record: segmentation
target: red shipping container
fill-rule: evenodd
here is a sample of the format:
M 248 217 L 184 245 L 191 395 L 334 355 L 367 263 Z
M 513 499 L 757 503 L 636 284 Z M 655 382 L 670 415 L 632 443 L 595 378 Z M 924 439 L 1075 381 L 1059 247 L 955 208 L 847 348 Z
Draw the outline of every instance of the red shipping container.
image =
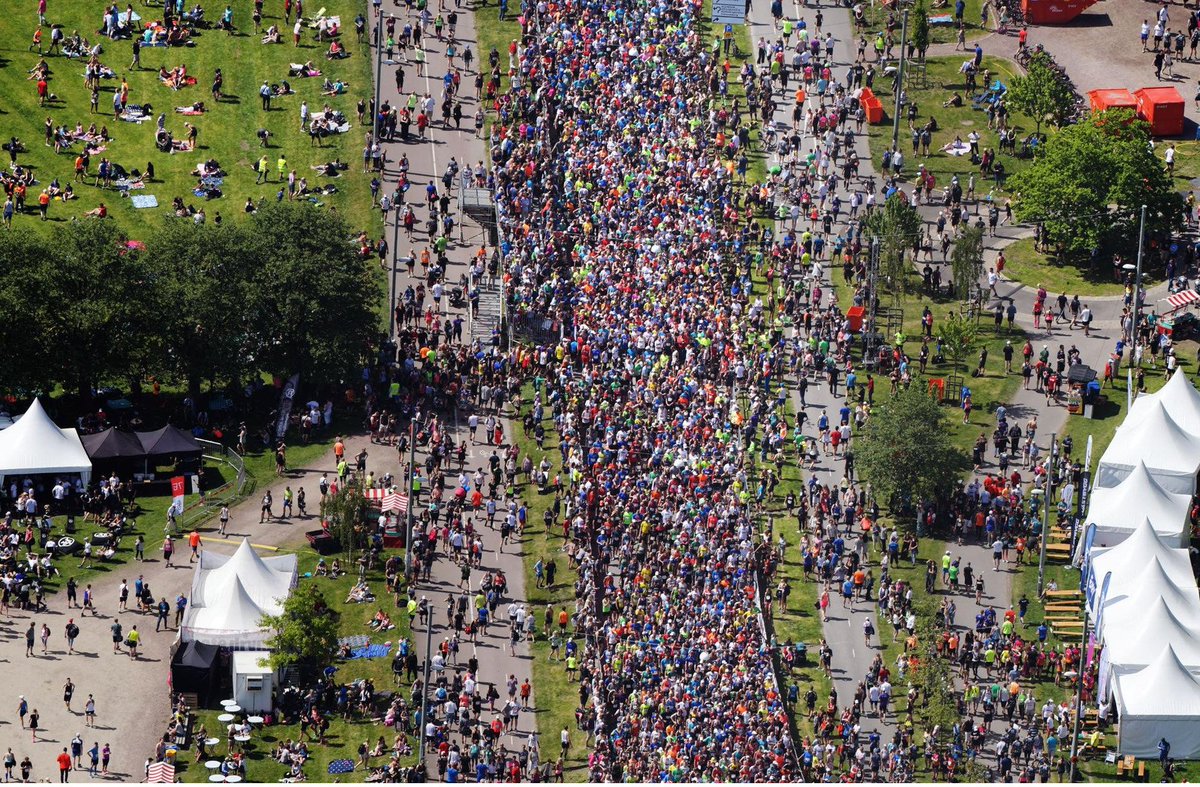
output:
M 1150 124 L 1152 135 L 1165 137 L 1182 136 L 1184 129 L 1185 101 L 1174 86 L 1143 88 L 1134 92 L 1138 116 Z

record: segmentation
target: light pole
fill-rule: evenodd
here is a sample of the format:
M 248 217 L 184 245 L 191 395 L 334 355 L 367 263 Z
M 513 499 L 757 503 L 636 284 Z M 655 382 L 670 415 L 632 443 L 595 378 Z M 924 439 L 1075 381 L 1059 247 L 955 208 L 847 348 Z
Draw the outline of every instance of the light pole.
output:
M 421 697 L 422 706 L 421 711 L 421 723 L 418 763 L 424 774 L 427 743 L 426 729 L 430 719 L 429 712 L 429 685 L 431 670 L 431 648 L 434 619 L 434 608 L 432 602 L 427 607 L 427 613 L 426 624 L 427 628 L 425 661 Z
M 1047 484 L 1045 497 L 1043 503 L 1043 522 L 1039 550 L 1039 561 L 1037 587 L 1038 596 L 1041 597 L 1044 587 L 1045 566 L 1047 551 L 1047 542 L 1050 526 L 1050 510 L 1053 500 L 1053 491 L 1056 468 L 1056 460 L 1058 452 L 1056 433 L 1052 433 L 1050 453 L 1048 460 Z
M 902 15 L 902 21 L 901 50 L 897 75 L 895 94 L 895 108 L 893 121 L 892 144 L 893 152 L 897 149 L 898 143 L 901 102 L 904 84 L 904 68 L 906 60 L 908 11 L 906 9 Z
M 1141 283 L 1145 226 L 1145 222 L 1147 206 L 1143 204 L 1140 209 L 1139 232 L 1134 293 L 1134 317 L 1132 326 L 1131 337 L 1134 350 L 1135 362 L 1140 369 L 1141 363 L 1141 356 L 1138 345 L 1138 336 L 1141 307 Z
M 409 456 L 406 495 L 407 500 L 405 516 L 406 523 L 405 540 L 406 582 L 412 582 L 412 555 L 413 509 L 415 503 L 413 489 L 413 483 L 415 468 L 415 420 L 409 424 Z
M 384 42 L 383 37 L 383 14 L 380 10 L 377 14 L 377 21 L 375 35 L 376 61 L 375 87 L 372 126 L 372 142 L 378 145 L 379 118 L 381 99 L 382 58 Z

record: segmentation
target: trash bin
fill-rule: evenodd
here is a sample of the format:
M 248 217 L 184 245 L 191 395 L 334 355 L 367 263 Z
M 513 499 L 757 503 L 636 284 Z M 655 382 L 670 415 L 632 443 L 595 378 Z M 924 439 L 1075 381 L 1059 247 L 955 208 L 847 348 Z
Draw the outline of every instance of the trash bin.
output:
M 68 514 L 66 518 L 65 525 L 65 532 L 70 533 L 74 533 L 76 529 L 75 520 L 75 516 L 72 514 Z
M 853 306 L 848 309 L 846 314 L 850 330 L 856 333 L 862 330 L 865 308 L 861 306 Z

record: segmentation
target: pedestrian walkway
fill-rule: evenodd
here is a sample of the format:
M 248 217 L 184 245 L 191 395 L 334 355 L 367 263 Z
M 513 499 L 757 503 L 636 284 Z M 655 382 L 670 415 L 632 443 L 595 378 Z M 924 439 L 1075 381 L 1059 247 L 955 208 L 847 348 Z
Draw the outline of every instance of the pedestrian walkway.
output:
M 411 323 L 397 322 L 397 331 L 412 330 L 421 324 L 434 332 L 448 319 L 454 327 L 455 342 L 487 346 L 499 319 L 500 282 L 485 272 L 490 255 L 485 230 L 458 209 L 463 188 L 484 186 L 485 142 L 475 134 L 473 118 L 480 104 L 473 85 L 479 64 L 486 62 L 487 53 L 479 51 L 475 14 L 457 5 L 456 62 L 447 59 L 448 40 L 438 40 L 429 26 L 423 40 L 425 67 L 419 70 L 411 58 L 384 63 L 381 106 L 406 106 L 410 103 L 408 96 L 416 91 L 418 103 L 431 96 L 439 106 L 444 93 L 445 76 L 461 71 L 462 126 L 432 122 L 423 137 L 384 143 L 389 163 L 385 173 L 386 191 L 406 176 L 410 188 L 399 204 L 413 206 L 420 228 L 431 213 L 418 195 L 425 195 L 430 184 L 449 199 L 447 206 L 458 227 L 445 250 L 444 296 L 425 300 L 434 311 Z M 424 653 L 426 638 L 432 635 L 433 649 L 455 634 L 444 609 L 466 591 L 477 592 L 485 575 L 499 571 L 507 578 L 507 593 L 493 624 L 472 643 L 460 632 L 461 649 L 453 668 L 465 670 L 468 658 L 478 658 L 479 670 L 476 679 L 482 695 L 494 684 L 501 697 L 495 714 L 483 713 L 487 724 L 503 710 L 509 679 L 532 682 L 532 656 L 524 639 L 510 647 L 509 618 L 527 601 L 522 551 L 512 543 L 502 552 L 500 532 L 487 526 L 481 516 L 472 522 L 483 542 L 483 560 L 464 588 L 461 568 L 442 547 L 432 569 L 430 579 L 416 584 L 416 598 L 427 597 L 434 612 L 432 631 L 415 624 L 413 634 L 420 653 Z M 466 421 L 471 413 L 455 411 L 442 421 L 455 443 L 468 442 L 465 472 L 488 471 L 491 454 L 508 447 L 471 442 Z M 521 712 L 516 727 L 501 740 L 506 749 L 519 751 L 524 745 L 537 746 L 536 731 L 537 686 L 532 687 L 531 710 Z M 398 262 L 396 301 L 402 302 L 405 289 L 423 286 L 435 297 L 438 291 L 418 263 L 409 277 L 406 263 Z M 394 253 L 398 261 L 412 255 L 419 263 L 426 247 L 437 252 L 427 234 L 414 231 L 412 241 L 402 226 Z M 456 306 L 448 295 L 455 288 L 471 291 L 470 267 L 478 266 L 479 310 L 472 315 L 466 298 Z M 396 16 L 398 28 L 419 22 L 418 12 L 397 7 L 382 13 Z M 437 774 L 437 748 L 431 743 L 426 759 L 427 774 Z M 454 493 L 456 473 L 447 472 L 445 494 Z M 461 56 L 468 47 L 473 53 L 472 69 L 465 66 Z M 416 455 L 418 467 L 429 457 L 423 447 Z M 459 166 L 459 175 L 447 176 L 452 160 Z M 403 71 L 404 91 L 400 90 L 396 71 Z M 401 221 L 399 209 L 390 221 Z M 414 516 L 423 509 L 414 506 Z
M 65 592 L 49 597 L 47 612 L 35 614 L 13 610 L 6 621 L 0 621 L 0 636 L 8 643 L 5 675 L 12 695 L 2 699 L 16 708 L 18 693 L 41 712 L 39 743 L 30 743 L 7 725 L 1 738 L 20 757 L 27 752 L 35 764 L 34 777 L 42 779 L 62 745 L 79 731 L 90 746 L 93 739 L 114 745 L 110 773 L 122 781 L 141 781 L 144 759 L 153 752 L 170 716 L 168 689 L 170 648 L 178 634 L 177 628 L 154 632 L 155 616 L 138 613 L 132 604 L 125 612 L 118 609 L 119 588 L 125 579 L 132 585 L 140 576 L 156 596 L 173 601 L 180 592 L 190 597 L 193 574 L 185 539 L 179 539 L 169 566 L 162 553 L 147 554 L 144 561 L 115 566 L 93 585 L 95 614 L 84 615 L 80 608 L 68 608 Z M 243 537 L 261 546 L 306 549 L 304 531 L 320 527 L 316 504 L 321 473 L 334 475 L 336 464 L 332 450 L 306 468 L 291 468 L 288 473 L 231 508 L 226 540 L 216 535 L 218 522 L 213 518 L 200 531 L 204 548 L 232 553 Z M 282 501 L 287 486 L 296 491 L 303 487 L 312 504 L 307 515 L 259 522 L 261 497 L 269 490 L 275 501 Z M 345 439 L 347 455 L 354 456 L 365 447 L 370 454 L 368 467 L 379 473 L 398 471 L 395 453 L 370 444 L 365 436 L 350 436 Z M 32 658 L 19 657 L 25 629 L 31 624 L 40 627 L 44 622 L 51 626 L 49 653 L 43 656 L 37 647 Z M 142 636 L 137 660 L 113 651 L 111 626 L 119 621 L 126 635 L 135 625 Z M 96 702 L 97 726 L 93 729 L 84 727 L 83 706 L 89 694 Z M 63 629 L 71 619 L 81 628 L 72 655 L 68 653 Z M 60 689 L 69 677 L 76 686 L 72 708 L 63 705 Z M 160 523 L 140 522 L 142 530 L 158 528 Z M 277 502 L 273 513 L 281 513 Z

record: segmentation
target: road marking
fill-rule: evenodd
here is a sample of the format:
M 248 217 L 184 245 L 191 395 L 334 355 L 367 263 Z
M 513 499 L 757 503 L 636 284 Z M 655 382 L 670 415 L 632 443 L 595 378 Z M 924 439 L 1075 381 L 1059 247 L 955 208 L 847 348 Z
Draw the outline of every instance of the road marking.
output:
M 233 544 L 240 544 L 243 539 L 239 539 L 219 538 L 206 536 L 202 539 L 206 542 L 211 542 Z M 260 544 L 251 543 L 252 548 L 274 551 L 280 551 L 280 547 Z

